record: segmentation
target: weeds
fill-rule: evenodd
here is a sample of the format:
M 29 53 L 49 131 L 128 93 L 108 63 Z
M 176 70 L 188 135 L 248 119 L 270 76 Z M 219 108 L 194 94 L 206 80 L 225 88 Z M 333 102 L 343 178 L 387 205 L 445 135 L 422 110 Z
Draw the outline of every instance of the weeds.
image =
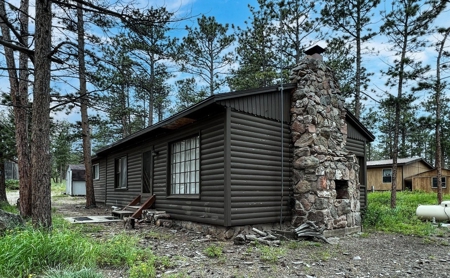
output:
M 275 264 L 276 263 L 278 262 L 279 258 L 285 255 L 286 251 L 287 250 L 281 247 L 277 247 L 265 246 L 260 245 L 259 247 L 260 255 L 260 259 L 263 261 Z
M 138 248 L 139 238 L 135 236 L 131 236 L 124 233 L 113 236 L 115 237 L 109 239 L 98 244 L 99 252 L 99 256 L 96 257 L 96 262 L 101 266 L 133 266 L 135 262 L 142 262 L 151 261 L 154 259 L 151 251 Z
M 218 257 L 222 256 L 223 250 L 222 246 L 214 244 L 213 244 L 204 249 L 204 251 L 205 255 L 211 258 Z
M 49 232 L 28 228 L 22 230 L 11 230 L 6 232 L 0 241 L 0 250 L 8 250 L 0 253 L 0 277 L 22 277 L 36 274 L 43 273 L 45 269 L 57 267 L 66 268 L 70 266 L 74 268 L 93 267 L 93 263 L 98 253 L 97 248 L 92 242 L 75 231 L 68 230 L 63 233 L 59 232 Z
M 368 206 L 364 215 L 363 224 L 366 228 L 380 231 L 393 232 L 408 235 L 413 235 L 424 236 L 433 234 L 435 232 L 435 228 L 430 223 L 424 222 L 417 218 L 415 212 L 419 204 L 436 204 L 436 194 L 432 193 L 427 193 L 415 191 L 414 192 L 406 191 L 402 192 L 397 192 L 397 206 L 394 210 L 390 208 L 390 192 L 376 192 L 368 194 Z
M 48 271 L 44 274 L 43 278 L 103 278 L 102 274 L 98 272 L 98 270 L 91 268 L 83 268 L 79 270 L 67 269 L 52 269 Z

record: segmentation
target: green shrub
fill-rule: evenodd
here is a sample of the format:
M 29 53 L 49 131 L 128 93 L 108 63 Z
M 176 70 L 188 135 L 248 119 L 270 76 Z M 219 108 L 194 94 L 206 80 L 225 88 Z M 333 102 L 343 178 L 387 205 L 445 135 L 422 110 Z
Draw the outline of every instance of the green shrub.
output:
M 19 181 L 17 180 L 6 180 L 6 189 L 9 190 L 19 190 Z

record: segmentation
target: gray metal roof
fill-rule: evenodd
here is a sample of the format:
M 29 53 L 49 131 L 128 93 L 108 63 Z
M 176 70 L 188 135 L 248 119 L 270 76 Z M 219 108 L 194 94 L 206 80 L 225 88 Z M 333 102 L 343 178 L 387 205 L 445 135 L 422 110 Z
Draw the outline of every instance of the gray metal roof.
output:
M 69 169 L 74 170 L 85 170 L 85 165 L 83 164 L 75 164 L 77 165 L 72 164 L 68 166 Z
M 397 165 L 407 165 L 418 161 L 422 161 L 425 164 L 431 168 L 433 168 L 433 166 L 422 158 L 420 157 L 413 157 L 411 158 L 399 158 L 397 161 Z M 391 166 L 393 163 L 393 159 L 389 159 L 385 160 L 381 160 L 371 161 L 367 161 L 367 166 L 368 168 L 372 167 Z

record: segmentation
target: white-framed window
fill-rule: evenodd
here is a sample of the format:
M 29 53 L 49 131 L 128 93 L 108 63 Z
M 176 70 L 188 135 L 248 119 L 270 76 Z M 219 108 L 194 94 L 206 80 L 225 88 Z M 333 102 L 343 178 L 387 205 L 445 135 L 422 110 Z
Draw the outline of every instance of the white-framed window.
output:
M 432 177 L 432 188 L 437 188 L 437 177 Z M 442 184 L 442 188 L 446 188 L 446 179 L 445 177 L 441 177 Z
M 174 142 L 170 145 L 170 193 L 174 195 L 187 194 L 194 195 L 199 194 L 200 184 L 200 158 L 199 135 Z
M 125 156 L 115 159 L 115 188 L 127 188 L 127 158 L 128 157 Z
M 93 167 L 93 179 L 95 180 L 99 180 L 99 164 L 94 164 Z
M 383 169 L 382 171 L 383 177 L 382 175 L 383 183 L 391 183 L 392 181 L 392 169 Z

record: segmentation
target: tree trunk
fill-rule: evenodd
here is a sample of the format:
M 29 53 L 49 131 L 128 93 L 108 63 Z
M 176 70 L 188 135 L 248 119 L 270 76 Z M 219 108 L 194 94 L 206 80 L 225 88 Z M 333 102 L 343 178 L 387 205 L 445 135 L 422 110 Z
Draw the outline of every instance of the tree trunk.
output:
M 10 93 L 14 112 L 15 130 L 15 134 L 19 175 L 20 213 L 22 217 L 30 217 L 32 214 L 32 198 L 31 175 L 29 140 L 28 127 L 29 119 L 27 110 L 28 108 L 28 57 L 24 52 L 19 53 L 19 76 L 17 76 L 16 66 L 12 49 L 5 48 L 5 58 L 7 63 L 10 87 Z M 21 13 L 19 18 L 21 25 L 20 32 L 22 41 L 27 47 L 28 41 L 28 18 L 29 0 L 22 0 L 20 7 Z M 6 25 L 1 24 L 3 38 L 8 41 L 11 41 L 9 30 Z M 0 8 L 0 12 L 4 17 L 6 14 L 5 5 L 5 1 L 1 1 Z
M 50 135 L 50 118 L 49 114 L 50 104 L 50 92 L 51 44 L 52 0 L 41 0 L 36 2 L 35 39 L 35 74 L 33 90 L 33 103 L 32 126 L 31 149 L 32 181 L 33 194 L 32 195 L 32 221 L 34 226 L 50 229 L 52 225 L 51 206 L 51 184 Z
M 86 195 L 86 208 L 91 208 L 96 207 L 95 195 L 93 182 L 91 152 L 91 138 L 89 121 L 88 116 L 88 107 L 89 99 L 87 93 L 86 82 L 86 77 L 84 45 L 84 22 L 82 5 L 79 1 L 77 4 L 77 16 L 78 38 L 78 50 L 79 72 L 80 90 L 79 90 L 81 106 L 81 118 L 83 149 L 83 153 L 85 169 Z
M 361 105 L 360 101 L 361 91 L 361 62 L 362 64 L 361 50 L 361 5 L 357 3 L 356 22 L 356 72 L 355 105 L 355 116 L 358 120 L 360 119 Z
M 5 171 L 5 162 L 1 157 L 1 153 L 0 156 L 0 202 L 8 202 L 6 194 L 6 188 Z
M 441 59 L 443 54 L 445 43 L 450 32 L 450 27 L 444 34 L 442 41 L 439 46 L 439 50 L 437 60 L 435 92 L 436 102 L 436 124 L 435 128 L 436 144 L 436 159 L 435 164 L 437 171 L 437 186 L 438 190 L 437 194 L 438 204 L 442 203 L 443 196 L 442 187 L 442 151 L 440 134 L 441 128 L 441 107 L 440 103 L 441 93 L 441 76 L 440 78 Z

